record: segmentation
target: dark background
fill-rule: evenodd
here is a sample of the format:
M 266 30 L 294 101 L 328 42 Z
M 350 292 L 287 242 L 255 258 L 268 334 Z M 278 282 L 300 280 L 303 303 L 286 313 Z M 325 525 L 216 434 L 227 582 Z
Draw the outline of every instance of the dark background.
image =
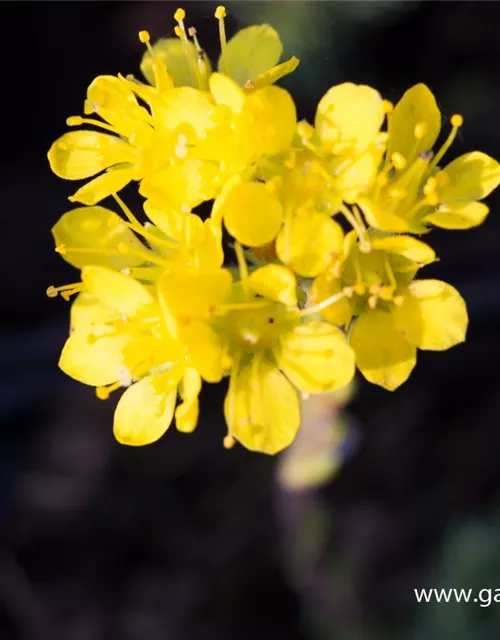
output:
M 391 640 L 492 640 L 500 637 L 500 603 L 487 607 L 471 604 L 416 605 L 414 587 L 500 588 L 500 203 L 497 195 L 488 199 L 493 212 L 482 228 L 465 232 L 433 232 L 431 240 L 442 260 L 426 272 L 458 287 L 468 302 L 471 323 L 467 343 L 443 354 L 420 354 L 418 367 L 407 384 L 392 395 L 360 381 L 348 414 L 359 424 L 360 444 L 325 487 L 299 492 L 286 490 L 277 482 L 276 459 L 221 447 L 223 386 L 203 392 L 201 425 L 190 437 L 171 431 L 156 445 L 140 449 L 123 448 L 111 438 L 114 400 L 98 402 L 92 390 L 64 377 L 56 365 L 68 328 L 68 305 L 45 297 L 46 286 L 74 281 L 75 273 L 53 251 L 50 228 L 69 207 L 66 199 L 75 186 L 51 175 L 45 155 L 51 143 L 65 131 L 65 117 L 81 112 L 86 87 L 98 74 L 137 73 L 143 50 L 136 31 L 147 27 L 155 38 L 172 33 L 174 2 L 1 2 L 0 7 L 1 74 L 0 171 L 1 232 L 0 401 L 0 640 L 276 640 Z M 465 126 L 448 159 L 475 148 L 500 158 L 500 3 L 492 2 L 228 2 L 228 31 L 267 20 L 282 33 L 286 55 L 297 54 L 303 63 L 285 84 L 294 93 L 301 115 L 312 120 L 316 103 L 330 85 L 345 81 L 370 84 L 394 102 L 413 83 L 426 82 L 436 95 L 446 123 L 454 112 L 464 113 Z M 213 2 L 189 2 L 184 5 L 212 59 L 218 48 Z

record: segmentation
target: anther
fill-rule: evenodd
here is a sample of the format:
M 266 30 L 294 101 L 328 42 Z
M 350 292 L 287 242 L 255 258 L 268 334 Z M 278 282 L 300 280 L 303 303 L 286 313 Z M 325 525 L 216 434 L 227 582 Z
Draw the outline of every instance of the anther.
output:
M 247 89 L 254 89 L 255 87 L 255 85 L 253 81 L 251 80 L 247 80 L 245 83 L 244 87 Z
M 83 118 L 80 116 L 71 116 L 66 119 L 66 122 L 67 126 L 79 126 L 83 124 Z
M 405 168 L 407 163 L 405 157 L 399 152 L 394 152 L 391 157 L 392 164 L 393 164 L 396 169 L 401 170 Z
M 376 307 L 378 298 L 375 296 L 370 296 L 368 300 L 368 305 L 373 311 Z
M 219 5 L 216 9 L 214 13 L 215 18 L 219 20 L 223 19 L 228 16 L 227 15 L 226 7 Z
M 423 160 L 426 161 L 427 161 L 431 160 L 434 154 L 434 152 L 430 149 L 419 153 L 418 157 Z
M 138 36 L 141 43 L 146 44 L 150 42 L 150 35 L 148 31 L 146 30 L 140 30 Z
M 429 177 L 424 186 L 423 191 L 424 195 L 428 196 L 429 195 L 435 192 L 438 185 L 437 179 L 433 176 L 432 176 L 430 177 Z
M 462 115 L 460 114 L 453 114 L 451 118 L 451 123 L 453 127 L 457 127 L 457 128 L 462 126 L 464 120 Z
M 52 285 L 48 287 L 46 291 L 46 295 L 50 298 L 54 298 L 57 297 L 58 293 L 57 289 Z
M 101 386 L 96 388 L 95 391 L 97 398 L 101 400 L 106 400 L 109 398 L 110 394 L 109 390 L 105 387 Z
M 174 15 L 174 19 L 178 22 L 181 22 L 185 19 L 186 15 L 185 9 L 179 8 L 175 11 Z
M 426 134 L 428 130 L 428 124 L 425 122 L 420 122 L 415 126 L 414 130 L 414 134 L 415 138 L 420 139 L 422 139 Z
M 59 244 L 59 245 L 55 247 L 55 252 L 56 252 L 62 255 L 66 255 L 67 251 L 66 245 L 64 244 Z
M 388 114 L 392 112 L 394 108 L 394 106 L 392 102 L 388 100 L 384 99 L 382 102 L 382 109 L 385 114 Z
M 174 34 L 180 38 L 181 38 L 185 35 L 183 29 L 178 25 L 177 24 L 174 28 Z
M 231 435 L 227 435 L 224 437 L 223 444 L 224 448 L 226 449 L 230 449 L 233 447 L 234 447 L 236 441 L 235 440 Z
M 189 27 L 188 29 L 188 33 L 190 37 L 193 37 L 197 35 L 197 31 L 195 27 Z

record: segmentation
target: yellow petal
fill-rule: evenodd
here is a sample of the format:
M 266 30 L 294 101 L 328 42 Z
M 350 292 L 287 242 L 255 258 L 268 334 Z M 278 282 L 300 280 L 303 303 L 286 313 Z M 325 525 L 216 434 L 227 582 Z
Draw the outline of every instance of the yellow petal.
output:
M 186 347 L 189 359 L 190 366 L 196 369 L 204 380 L 211 383 L 215 383 L 220 381 L 224 373 L 224 352 L 222 340 L 210 325 L 203 321 L 195 320 L 179 327 L 179 338 Z
M 177 407 L 175 411 L 175 416 L 176 426 L 179 431 L 186 433 L 192 432 L 196 427 L 198 421 L 199 409 L 199 404 L 198 397 L 201 390 L 201 378 L 197 370 L 193 368 L 187 368 L 180 384 L 180 393 L 183 401 Z
M 341 227 L 326 214 L 313 212 L 315 213 L 294 216 L 289 223 L 284 225 L 278 236 L 276 243 L 276 251 L 280 260 L 291 268 L 297 274 L 304 277 L 315 277 L 323 271 L 337 258 L 342 254 L 344 235 Z
M 154 303 L 154 299 L 148 291 L 146 287 L 130 277 L 105 267 L 97 266 L 85 266 L 82 271 L 82 280 L 86 289 L 101 302 L 123 315 L 133 317 Z
M 432 213 L 425 217 L 425 221 L 439 227 L 446 229 L 467 229 L 475 227 L 483 223 L 489 212 L 489 208 L 485 204 L 478 202 L 456 202 L 448 204 L 441 205 Z
M 195 70 L 199 67 L 196 48 L 192 42 L 185 43 L 178 38 L 165 38 L 159 40 L 152 45 L 155 56 L 163 62 L 168 72 L 172 77 L 176 87 L 188 86 L 198 88 L 198 83 Z M 141 71 L 150 84 L 155 84 L 155 79 L 153 67 L 153 62 L 149 51 L 145 51 L 140 67 Z M 205 55 L 204 60 L 207 69 L 207 73 L 210 73 L 210 62 Z
M 226 73 L 242 86 L 248 81 L 252 80 L 278 63 L 283 49 L 278 33 L 268 24 L 249 26 L 240 30 L 229 40 L 225 51 L 221 54 L 218 64 L 218 70 Z
M 428 245 L 410 236 L 402 235 L 395 235 L 382 238 L 375 238 L 371 239 L 372 249 L 384 251 L 391 254 L 395 254 L 403 257 L 422 266 L 430 263 L 436 260 L 436 256 L 434 250 Z
M 351 335 L 351 345 L 356 355 L 356 363 L 360 371 L 368 381 L 381 386 L 389 390 L 394 390 L 407 380 L 416 363 L 416 349 L 414 345 L 410 344 L 396 328 L 391 314 L 380 310 L 374 310 L 361 315 L 355 323 Z
M 63 215 L 52 229 L 52 233 L 56 246 L 64 245 L 64 250 L 60 253 L 66 261 L 76 267 L 81 268 L 87 265 L 100 265 L 119 270 L 125 267 L 137 265 L 145 261 L 141 258 L 135 258 L 131 255 L 126 256 L 118 251 L 118 245 L 124 244 L 132 249 L 143 250 L 144 247 L 119 216 L 106 208 L 96 206 L 94 207 L 80 207 L 68 212 Z M 83 250 L 75 252 L 71 251 L 72 248 Z M 104 249 L 104 254 L 98 251 Z
M 258 89 L 275 83 L 283 77 L 293 72 L 299 65 L 300 61 L 296 56 L 292 56 L 290 59 L 267 70 L 252 79 L 252 88 L 248 90 Z
M 407 340 L 421 349 L 438 351 L 445 350 L 465 340 L 468 318 L 465 302 L 456 289 L 447 283 L 436 280 L 416 280 L 409 285 L 408 292 L 401 306 L 395 308 L 394 315 L 395 323 L 397 327 Z
M 87 98 L 85 102 L 85 114 L 96 113 L 115 128 L 120 135 L 131 139 L 135 145 L 146 143 L 153 133 L 153 128 L 149 125 L 151 117 L 146 109 L 138 104 L 134 94 L 127 83 L 115 76 L 99 76 L 92 82 L 87 91 Z
M 367 192 L 373 184 L 383 153 L 383 149 L 373 147 L 363 153 L 360 153 L 346 168 L 342 169 L 337 177 L 335 185 L 336 190 L 342 195 L 342 199 L 351 204 L 356 202 L 360 194 Z M 338 162 L 345 163 L 345 159 L 341 155 Z
M 225 301 L 231 293 L 232 279 L 231 273 L 227 270 L 223 269 L 204 270 L 192 268 L 174 269 L 164 274 L 158 284 L 159 294 L 163 303 L 174 316 L 186 322 L 193 318 L 210 318 L 215 306 Z
M 178 368 L 174 366 L 171 370 L 149 376 L 144 378 L 127 389 L 119 401 L 115 411 L 113 432 L 116 439 L 122 444 L 133 446 L 141 446 L 153 443 L 163 435 L 170 425 L 173 417 L 176 400 L 178 382 L 180 377 Z
M 209 83 L 211 92 L 216 102 L 220 105 L 226 105 L 235 113 L 241 113 L 245 99 L 245 94 L 238 84 L 227 75 L 215 72 L 210 76 Z
M 235 186 L 227 195 L 221 205 L 219 213 L 223 216 L 226 227 L 230 234 L 241 244 L 252 247 L 257 247 L 270 243 L 277 235 L 282 222 L 283 214 L 282 206 L 276 195 L 267 188 L 263 183 L 251 182 L 244 182 Z
M 384 113 L 382 99 L 379 93 L 369 86 L 350 83 L 344 83 L 330 88 L 320 101 L 316 112 L 315 125 L 318 134 L 321 140 L 330 144 L 334 153 L 340 153 L 348 149 L 363 149 L 375 142 L 384 119 Z
M 189 124 L 199 137 L 209 127 L 213 126 L 211 118 L 214 102 L 210 93 L 189 87 L 178 87 L 167 91 L 160 94 L 159 99 L 155 101 L 153 111 L 154 117 L 159 125 L 170 131 L 180 128 L 184 134 L 189 134 L 189 130 L 185 127 Z
M 78 202 L 87 205 L 94 205 L 110 195 L 121 191 L 129 182 L 135 178 L 135 170 L 127 168 L 125 169 L 118 169 L 109 171 L 92 180 L 75 192 L 69 199 L 72 202 Z
M 340 278 L 335 278 L 332 274 L 325 272 L 316 278 L 313 282 L 310 294 L 310 303 L 316 304 L 330 297 L 340 293 L 343 288 Z M 348 297 L 343 297 L 333 304 L 320 311 L 321 316 L 333 324 L 339 326 L 349 326 L 352 316 L 352 308 Z
M 382 231 L 401 233 L 412 231 L 410 222 L 385 208 L 379 206 L 369 199 L 363 197 L 358 200 L 357 203 L 363 213 L 368 225 Z
M 119 314 L 100 302 L 99 300 L 87 292 L 82 292 L 77 296 L 72 304 L 70 313 L 71 323 L 70 329 L 71 333 L 78 332 L 87 336 L 91 333 L 98 335 L 109 332 L 109 323 L 113 322 L 119 319 Z
M 222 244 L 222 230 L 216 225 L 212 219 L 208 219 L 204 221 L 205 236 L 204 240 L 201 244 L 197 246 L 195 253 L 195 259 L 198 267 L 203 269 L 212 270 L 222 267 L 224 260 L 224 256 Z
M 146 198 L 150 199 L 153 206 L 158 209 L 172 209 L 180 211 L 189 211 L 203 202 L 215 198 L 217 187 L 218 168 L 213 164 L 194 159 L 188 159 L 183 162 L 180 162 L 157 171 L 142 180 L 139 191 Z
M 268 86 L 250 93 L 245 100 L 242 113 L 242 129 L 249 148 L 248 153 L 252 152 L 253 156 L 278 154 L 288 149 L 295 134 L 297 120 L 295 104 L 289 93 L 283 89 L 275 86 Z
M 149 219 L 168 237 L 177 241 L 191 249 L 196 247 L 202 243 L 205 236 L 205 232 L 203 222 L 199 216 L 189 213 L 180 213 L 172 209 L 160 209 L 154 206 L 151 202 L 147 201 L 144 205 L 144 210 Z
M 124 349 L 130 339 L 130 336 L 119 336 L 105 337 L 97 336 L 97 339 L 89 339 L 89 333 L 85 330 L 80 331 L 76 330 L 67 340 L 63 348 L 59 362 L 59 366 L 63 372 L 82 383 L 94 386 L 102 386 L 114 383 L 123 377 L 127 370 L 124 355 Z
M 402 98 L 396 105 L 393 112 L 388 117 L 388 131 L 389 135 L 387 153 L 389 158 L 395 152 L 401 153 L 407 160 L 415 157 L 420 153 L 431 149 L 439 136 L 441 125 L 441 114 L 432 93 L 425 84 L 417 84 L 406 91 Z M 418 125 L 423 135 L 419 138 L 415 138 L 415 129 Z
M 446 204 L 461 201 L 471 201 L 486 198 L 500 183 L 500 166 L 497 161 L 482 152 L 475 151 L 461 156 L 446 166 L 438 175 L 438 184 L 443 185 L 438 187 L 438 193 L 441 202 Z
M 294 439 L 300 424 L 300 408 L 297 394 L 290 383 L 276 367 L 265 359 L 245 366 L 232 378 L 224 405 L 224 412 L 230 434 L 248 449 L 272 455 L 289 446 Z
M 137 159 L 137 154 L 131 146 L 116 136 L 88 130 L 80 130 L 67 133 L 53 143 L 48 153 L 48 157 L 51 169 L 58 176 L 65 179 L 76 180 L 90 177 L 115 164 L 128 163 L 134 163 Z
M 312 321 L 285 334 L 280 341 L 279 349 L 275 351 L 278 364 L 289 379 L 299 390 L 306 392 L 317 393 L 336 390 L 350 383 L 355 373 L 355 364 L 354 353 L 346 341 L 344 333 L 339 329 L 325 322 L 317 321 Z
M 291 271 L 285 267 L 274 264 L 269 264 L 257 269 L 251 273 L 248 283 L 253 292 L 257 294 L 288 306 L 297 306 L 297 285 L 295 277 Z

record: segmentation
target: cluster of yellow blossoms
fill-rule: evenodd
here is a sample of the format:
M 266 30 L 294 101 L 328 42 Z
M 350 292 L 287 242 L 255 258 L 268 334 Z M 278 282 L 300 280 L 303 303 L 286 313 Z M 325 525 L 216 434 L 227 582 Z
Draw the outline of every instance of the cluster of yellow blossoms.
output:
M 249 449 L 274 454 L 292 443 L 300 424 L 299 394 L 329 392 L 349 385 L 357 367 L 366 379 L 392 391 L 407 379 L 415 365 L 417 349 L 444 350 L 464 340 L 467 324 L 466 305 L 451 285 L 434 279 L 414 279 L 419 269 L 437 260 L 433 249 L 416 237 L 435 227 L 464 230 L 482 223 L 489 209 L 479 201 L 500 184 L 500 164 L 482 152 L 470 152 L 443 166 L 442 160 L 462 124 L 462 116 L 451 116 L 451 133 L 437 152 L 432 151 L 441 130 L 441 115 L 431 91 L 422 83 L 409 89 L 394 107 L 369 86 L 346 83 L 331 87 L 318 104 L 314 125 L 298 121 L 293 97 L 274 83 L 299 65 L 295 57 L 279 64 L 282 48 L 278 35 L 269 25 L 251 26 L 226 41 L 223 6 L 216 8 L 222 51 L 215 72 L 200 46 L 195 29 L 185 27 L 185 11 L 176 10 L 175 36 L 151 45 L 147 31 L 138 35 L 147 48 L 141 67 L 148 84 L 129 76 L 98 76 L 89 86 L 82 116 L 69 117 L 67 125 L 85 127 L 65 134 L 52 145 L 48 155 L 52 171 L 66 180 L 91 179 L 69 198 L 81 205 L 64 214 L 53 229 L 57 252 L 81 272 L 81 282 L 47 289 L 49 296 L 78 294 L 71 307 L 71 332 L 59 360 L 62 371 L 95 389 L 102 400 L 119 387 L 126 387 L 115 412 L 114 434 L 121 443 L 145 445 L 160 439 L 174 418 L 178 430 L 191 433 L 197 425 L 201 384 L 230 377 L 224 408 L 228 431 L 223 443 L 229 448 L 236 440 Z M 136 182 L 144 199 L 144 216 L 135 217 L 117 193 L 130 182 Z M 112 195 L 122 216 L 98 204 Z M 235 254 L 237 267 L 224 266 L 224 247 Z

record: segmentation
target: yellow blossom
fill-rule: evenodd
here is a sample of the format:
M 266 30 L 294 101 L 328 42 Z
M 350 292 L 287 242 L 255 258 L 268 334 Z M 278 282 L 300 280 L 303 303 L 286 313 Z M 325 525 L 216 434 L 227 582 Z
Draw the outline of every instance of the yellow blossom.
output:
M 357 365 L 363 375 L 371 382 L 393 391 L 407 379 L 416 363 L 416 349 L 437 350 L 448 349 L 464 340 L 468 320 L 464 301 L 452 286 L 436 280 L 413 280 L 418 269 L 434 260 L 436 256 L 429 246 L 410 236 L 391 236 L 371 239 L 371 252 L 361 252 L 358 243 L 352 245 L 337 275 L 325 272 L 314 281 L 311 299 L 316 303 L 335 295 L 339 297 L 338 303 L 333 304 L 321 312 L 330 321 L 350 327 L 350 343 L 355 352 Z
M 451 117 L 452 130 L 442 147 L 434 155 L 432 148 L 440 132 L 441 116 L 433 95 L 425 85 L 419 83 L 407 91 L 389 116 L 389 137 L 386 158 L 372 191 L 359 199 L 358 203 L 370 225 L 384 231 L 421 233 L 427 231 L 430 224 L 448 229 L 466 229 L 482 223 L 488 212 L 487 206 L 479 202 L 500 184 L 500 165 L 488 155 L 477 151 L 464 154 L 440 170 L 439 163 L 453 142 L 463 122 L 463 117 L 457 114 Z

